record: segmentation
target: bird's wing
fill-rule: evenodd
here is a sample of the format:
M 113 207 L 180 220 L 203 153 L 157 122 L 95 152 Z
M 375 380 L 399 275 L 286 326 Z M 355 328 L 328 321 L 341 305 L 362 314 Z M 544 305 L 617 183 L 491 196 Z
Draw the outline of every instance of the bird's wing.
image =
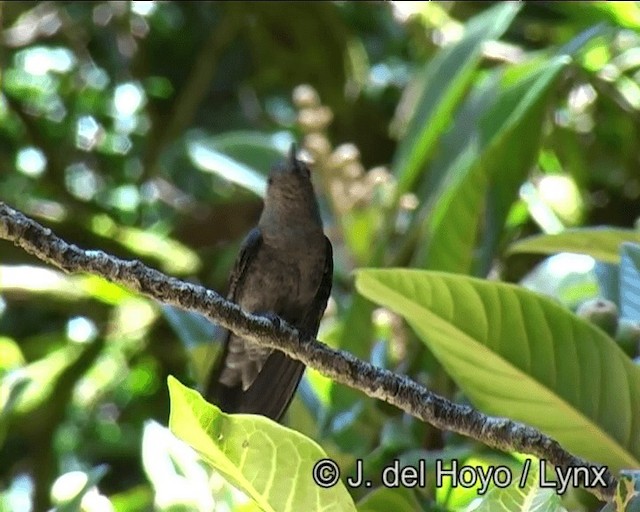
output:
M 261 233 L 259 228 L 254 228 L 249 233 L 241 245 L 240 251 L 230 275 L 229 280 L 229 287 L 227 299 L 236 303 L 236 292 L 242 287 L 242 283 L 247 273 L 248 268 L 258 252 L 263 242 Z M 226 329 L 222 329 L 218 340 L 223 344 L 223 349 L 212 369 L 209 378 L 205 391 L 205 395 L 207 399 L 220 404 L 220 387 L 219 382 L 220 376 L 225 367 L 226 361 L 229 354 L 229 344 L 231 332 Z
M 262 243 L 262 237 L 259 228 L 254 228 L 249 233 L 243 242 L 241 246 L 240 252 L 235 262 L 234 267 L 230 275 L 229 282 L 229 288 L 227 298 L 232 301 L 236 301 L 235 296 L 237 288 L 241 285 L 243 278 L 247 275 L 246 270 L 257 253 Z
M 327 305 L 328 300 L 331 292 L 333 279 L 333 261 L 332 246 L 328 238 L 325 235 L 325 264 L 322 279 L 312 303 L 307 311 L 303 320 L 299 326 L 300 331 L 303 335 L 316 336 L 318 331 L 319 325 Z
M 287 409 L 294 395 L 305 368 L 303 363 L 289 357 L 282 352 L 274 349 L 269 356 L 252 384 L 245 392 L 236 387 L 235 394 L 229 393 L 228 398 L 233 397 L 235 412 L 243 412 L 264 415 L 278 421 Z M 302 322 L 296 325 L 302 334 L 315 337 L 329 298 L 332 286 L 333 267 L 332 248 L 330 241 L 325 237 L 325 262 L 322 279 L 317 291 L 313 302 L 307 311 Z

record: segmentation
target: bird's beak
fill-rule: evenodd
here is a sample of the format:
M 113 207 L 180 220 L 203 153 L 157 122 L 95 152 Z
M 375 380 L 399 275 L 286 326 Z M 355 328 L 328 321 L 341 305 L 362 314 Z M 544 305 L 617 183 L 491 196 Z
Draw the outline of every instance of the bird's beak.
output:
M 297 160 L 296 156 L 297 152 L 297 148 L 295 143 L 292 143 L 289 152 L 289 163 L 293 168 L 297 167 Z

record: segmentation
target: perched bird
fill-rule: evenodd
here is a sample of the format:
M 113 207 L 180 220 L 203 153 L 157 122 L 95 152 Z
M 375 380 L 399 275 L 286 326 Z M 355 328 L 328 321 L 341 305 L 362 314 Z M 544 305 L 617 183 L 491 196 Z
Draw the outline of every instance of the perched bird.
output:
M 245 310 L 254 314 L 280 317 L 304 334 L 315 337 L 331 291 L 333 266 L 331 243 L 323 232 L 322 223 L 308 168 L 305 164 L 296 158 L 296 148 L 292 145 L 288 160 L 274 167 L 270 174 L 262 213 L 257 226 L 248 235 L 244 241 L 230 277 L 228 299 L 236 303 Z M 226 330 L 223 337 L 224 348 L 212 371 L 205 394 L 206 398 L 226 412 L 261 414 L 279 422 L 296 390 L 304 370 L 304 365 L 279 351 L 261 347 Z

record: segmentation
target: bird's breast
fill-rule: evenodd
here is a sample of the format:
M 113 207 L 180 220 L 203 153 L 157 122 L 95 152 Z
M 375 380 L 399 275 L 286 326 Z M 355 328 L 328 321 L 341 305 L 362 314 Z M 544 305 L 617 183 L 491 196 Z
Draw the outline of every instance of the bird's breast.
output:
M 322 278 L 325 254 L 324 247 L 320 249 L 313 243 L 296 245 L 288 250 L 264 244 L 252 262 L 236 299 L 240 306 L 249 311 L 259 313 L 272 312 L 293 323 L 302 316 L 314 299 Z

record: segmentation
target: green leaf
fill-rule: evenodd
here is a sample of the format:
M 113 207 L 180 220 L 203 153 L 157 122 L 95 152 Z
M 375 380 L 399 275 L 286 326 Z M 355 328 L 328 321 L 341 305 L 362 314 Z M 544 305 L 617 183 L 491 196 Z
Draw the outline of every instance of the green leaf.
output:
M 575 9 L 574 6 L 563 4 L 563 2 L 549 4 L 549 8 L 556 11 L 560 11 L 563 15 L 587 25 L 593 25 L 599 22 L 606 22 L 610 24 L 614 24 L 620 27 L 633 29 L 637 31 L 640 30 L 640 6 L 635 2 L 588 2 L 584 4 L 584 9 Z
M 391 511 L 396 512 L 412 512 L 417 510 L 421 510 L 421 506 L 409 488 L 404 487 L 394 488 L 379 487 L 369 493 L 362 499 L 358 503 L 358 512 L 387 512 Z
M 354 294 L 344 314 L 339 326 L 333 334 L 333 339 L 329 338 L 325 341 L 332 346 L 345 350 L 361 358 L 368 358 L 372 348 L 373 332 L 372 315 L 375 305 L 361 296 Z M 362 402 L 362 394 L 355 390 L 332 381 L 330 394 L 332 409 L 343 412 L 347 409 L 358 412 L 353 415 L 347 415 L 352 421 L 347 422 L 350 428 L 356 426 L 352 431 L 361 442 L 369 442 L 371 433 L 361 427 L 354 422 L 361 422 L 360 414 Z M 340 430 L 346 430 L 345 425 L 341 423 Z M 348 442 L 353 445 L 352 441 Z
M 460 485 L 460 479 L 457 480 L 448 474 L 441 474 L 440 486 L 436 486 L 436 500 L 448 510 L 467 510 L 489 491 L 495 488 L 495 481 L 502 481 L 506 470 L 511 476 L 516 474 L 522 469 L 522 464 L 510 455 L 491 452 L 475 455 L 472 449 L 467 454 L 463 452 L 458 454 L 450 453 L 445 449 L 445 457 L 437 453 L 435 461 L 441 461 L 442 467 L 448 470 L 454 469 L 455 464 L 458 475 L 464 474 L 464 468 L 474 468 L 477 474 L 481 471 L 485 476 L 483 481 L 480 477 L 474 482 L 470 481 L 467 485 Z M 430 474 L 435 474 L 436 470 L 435 464 Z
M 201 266 L 201 261 L 196 253 L 181 243 L 166 236 L 166 234 L 129 227 L 120 227 L 114 237 L 133 252 L 140 255 L 157 260 L 163 271 L 172 274 L 186 274 L 197 272 Z
M 292 511 L 317 510 L 326 512 L 355 510 L 354 504 L 344 485 L 340 482 L 332 488 L 321 488 L 312 479 L 314 464 L 328 456 L 315 442 L 298 433 L 261 416 L 240 414 L 230 415 L 223 413 L 216 407 L 208 403 L 195 391 L 186 387 L 170 376 L 168 380 L 171 405 L 169 425 L 172 432 L 193 447 L 211 467 L 215 468 L 237 487 L 246 493 L 265 511 Z
M 10 421 L 23 392 L 29 383 L 29 379 L 25 377 L 19 377 L 7 382 L 7 379 L 0 379 L 0 449 L 4 445 L 9 429 Z
M 266 181 L 264 176 L 256 169 L 228 156 L 221 151 L 217 149 L 216 145 L 206 140 L 198 140 L 189 143 L 187 149 L 189 156 L 196 167 L 204 171 L 215 174 L 226 180 L 230 181 L 237 184 L 263 198 L 266 190 Z
M 356 287 L 360 293 L 403 316 L 442 364 L 450 375 L 478 408 L 489 414 L 504 416 L 532 425 L 559 441 L 566 449 L 587 459 L 608 465 L 614 470 L 640 465 L 640 438 L 636 435 L 640 426 L 640 371 L 605 333 L 547 298 L 513 285 L 435 272 L 399 269 L 364 269 L 357 272 Z
M 436 202 L 424 228 L 430 234 L 427 253 L 418 264 L 432 269 L 464 273 L 470 273 L 475 249 L 475 241 L 485 205 L 489 219 L 481 272 L 485 272 L 491 260 L 510 207 L 517 196 L 517 190 L 535 161 L 549 94 L 561 72 L 569 61 L 565 56 L 550 60 L 543 60 L 534 64 L 528 63 L 504 75 L 498 81 L 499 74 L 489 75 L 479 86 L 459 115 L 451 136 L 453 148 L 448 153 L 456 155 L 446 170 Z M 474 127 L 466 136 L 459 136 L 469 124 Z M 496 95 L 496 81 L 500 84 Z
M 0 282 L 3 291 L 15 290 L 24 293 L 50 295 L 56 301 L 71 301 L 84 299 L 90 297 L 109 305 L 116 305 L 134 296 L 130 291 L 118 285 L 111 283 L 104 278 L 93 275 L 77 275 L 69 276 L 60 271 L 48 268 L 29 265 L 0 265 Z
M 223 133 L 207 138 L 207 142 L 219 151 L 239 162 L 250 167 L 267 172 L 272 165 L 283 159 L 291 144 L 294 140 L 290 134 L 286 132 L 270 135 L 259 132 L 247 131 L 234 131 Z
M 9 392 L 16 384 L 20 384 L 21 395 L 15 406 L 16 411 L 22 415 L 42 407 L 44 403 L 52 401 L 52 395 L 55 390 L 55 385 L 64 375 L 80 358 L 87 347 L 79 344 L 69 344 L 48 354 L 44 357 L 26 366 L 21 370 L 13 374 L 7 374 L 0 382 L 0 396 L 9 396 Z
M 539 487 L 540 476 L 539 469 L 539 461 L 535 459 L 528 460 L 531 465 L 524 486 L 519 483 L 521 475 L 514 475 L 511 485 L 505 488 L 493 487 L 486 495 L 473 511 L 496 512 L 500 511 L 509 512 L 516 510 L 527 510 L 551 512 L 567 512 L 561 503 L 561 496 L 553 489 Z
M 615 512 L 624 510 L 626 512 L 636 512 L 640 511 L 640 471 L 636 470 L 626 470 L 621 472 L 619 477 L 615 495 L 612 499 L 600 512 Z
M 341 224 L 346 246 L 358 262 L 365 262 L 370 261 L 372 254 L 372 247 L 375 243 L 375 236 L 381 225 L 384 213 L 379 206 L 376 205 L 361 209 L 354 209 L 340 214 L 338 219 Z
M 0 336 L 0 376 L 1 376 L 11 369 L 19 367 L 25 364 L 25 359 L 19 344 L 16 341 L 9 337 L 4 336 Z
M 548 235 L 539 235 L 526 238 L 510 245 L 507 251 L 507 255 L 522 253 L 551 254 L 562 252 L 568 252 L 588 255 L 603 262 L 616 264 L 620 262 L 620 247 L 622 243 L 628 242 L 640 243 L 640 232 L 633 230 L 611 228 L 585 229 L 573 229 L 564 231 L 558 234 Z
M 488 9 L 468 22 L 466 33 L 460 41 L 442 50 L 426 65 L 417 84 L 419 88 L 417 104 L 413 115 L 399 145 L 393 164 L 397 176 L 400 193 L 411 189 L 416 181 L 425 163 L 435 149 L 435 143 L 448 126 L 453 113 L 463 96 L 472 78 L 482 55 L 482 44 L 487 41 L 497 39 L 505 32 L 520 8 L 517 3 L 504 3 Z

